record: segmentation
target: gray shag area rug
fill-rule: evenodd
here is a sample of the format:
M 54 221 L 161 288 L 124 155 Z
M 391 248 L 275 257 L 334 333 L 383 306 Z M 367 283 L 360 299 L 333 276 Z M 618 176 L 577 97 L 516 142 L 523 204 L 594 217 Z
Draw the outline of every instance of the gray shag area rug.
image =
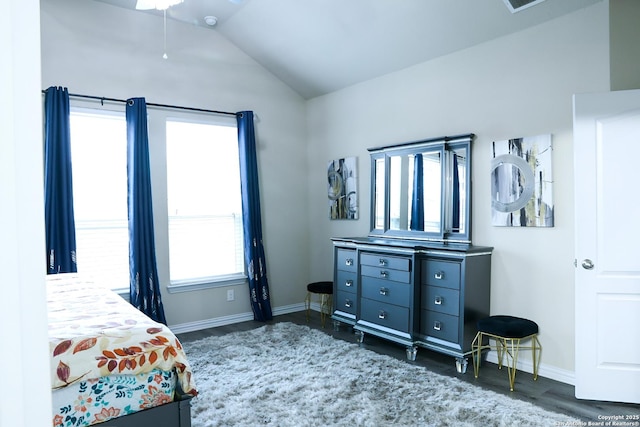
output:
M 192 400 L 192 427 L 233 426 L 375 426 L 545 426 L 576 425 L 576 419 L 544 410 L 531 404 L 489 391 L 452 377 L 436 374 L 422 367 L 365 349 L 356 344 L 333 338 L 324 332 L 291 323 L 278 323 L 247 331 L 182 343 L 193 369 L 199 395 Z

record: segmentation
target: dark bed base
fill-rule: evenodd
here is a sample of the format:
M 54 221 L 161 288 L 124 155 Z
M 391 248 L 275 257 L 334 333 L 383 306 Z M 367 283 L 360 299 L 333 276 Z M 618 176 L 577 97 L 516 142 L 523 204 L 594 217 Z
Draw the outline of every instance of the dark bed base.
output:
M 104 423 L 99 424 L 96 426 L 105 427 L 191 427 L 190 396 L 183 396 L 171 403 L 125 416 L 110 420 Z

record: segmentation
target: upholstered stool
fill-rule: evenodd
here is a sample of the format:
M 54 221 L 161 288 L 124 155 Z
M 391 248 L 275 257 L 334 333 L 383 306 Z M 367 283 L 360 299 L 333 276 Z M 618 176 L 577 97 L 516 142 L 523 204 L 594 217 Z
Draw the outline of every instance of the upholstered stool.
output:
M 514 388 L 518 353 L 520 349 L 532 349 L 533 365 L 533 379 L 537 380 L 538 371 L 542 348 L 537 337 L 539 329 L 536 323 L 527 319 L 511 316 L 497 315 L 482 319 L 477 322 L 478 332 L 472 343 L 472 354 L 474 365 L 474 374 L 477 379 L 483 350 L 495 349 L 498 354 L 499 368 L 502 369 L 503 355 L 507 355 L 507 367 L 511 392 Z M 530 340 L 530 346 L 522 347 L 520 342 Z M 495 346 L 490 346 L 490 340 L 495 341 Z
M 332 305 L 333 282 L 327 281 L 309 283 L 307 286 L 307 294 L 305 300 L 307 319 L 309 322 L 310 316 L 311 294 L 320 294 L 320 306 L 321 324 L 324 329 L 327 314 L 330 314 Z

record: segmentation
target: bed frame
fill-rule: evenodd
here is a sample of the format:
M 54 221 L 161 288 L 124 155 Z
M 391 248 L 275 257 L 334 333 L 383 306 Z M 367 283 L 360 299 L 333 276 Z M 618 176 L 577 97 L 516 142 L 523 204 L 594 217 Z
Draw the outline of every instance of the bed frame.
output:
M 179 395 L 174 402 L 113 419 L 106 422 L 98 424 L 97 426 L 103 427 L 191 427 L 191 412 L 190 395 Z

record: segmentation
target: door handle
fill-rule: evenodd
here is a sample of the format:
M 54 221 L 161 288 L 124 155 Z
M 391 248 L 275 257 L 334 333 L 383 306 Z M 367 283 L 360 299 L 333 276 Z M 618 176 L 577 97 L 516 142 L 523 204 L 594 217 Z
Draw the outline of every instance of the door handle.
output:
M 589 270 L 593 269 L 594 267 L 592 260 L 588 259 L 584 259 L 581 264 L 584 269 Z

